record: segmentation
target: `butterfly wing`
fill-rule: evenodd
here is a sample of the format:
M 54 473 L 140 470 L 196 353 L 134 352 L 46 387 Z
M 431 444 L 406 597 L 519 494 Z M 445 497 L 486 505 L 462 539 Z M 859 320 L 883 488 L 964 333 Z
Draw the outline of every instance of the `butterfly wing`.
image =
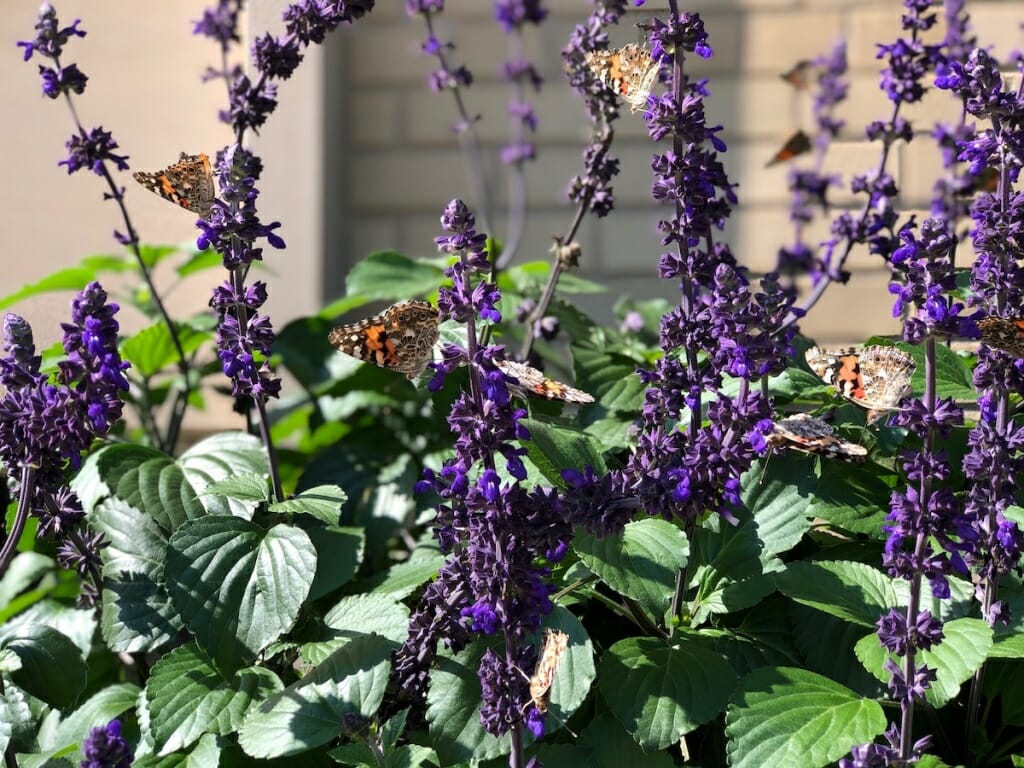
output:
M 208 218 L 216 192 L 209 156 L 205 154 L 192 155 L 182 152 L 178 162 L 157 173 L 135 172 L 132 177 L 143 186 L 168 201 L 197 214 L 202 218 Z
M 779 163 L 784 162 L 809 151 L 812 145 L 810 138 L 805 132 L 799 130 L 788 139 L 783 146 L 767 163 L 765 167 L 771 167 Z
M 340 351 L 365 362 L 402 373 L 411 379 L 421 374 L 432 358 L 433 348 L 439 337 L 439 314 L 436 308 L 427 302 L 413 300 L 391 306 L 379 315 L 351 324 L 336 327 L 328 334 L 328 341 Z
M 1004 318 L 996 316 L 989 316 L 978 322 L 982 342 L 990 347 L 1001 350 L 1017 358 L 1024 358 L 1024 318 Z

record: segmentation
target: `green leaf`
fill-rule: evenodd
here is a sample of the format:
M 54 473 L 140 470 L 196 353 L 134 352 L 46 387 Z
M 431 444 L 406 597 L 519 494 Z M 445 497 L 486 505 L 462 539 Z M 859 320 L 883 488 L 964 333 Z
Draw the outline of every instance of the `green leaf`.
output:
M 132 363 L 132 371 L 145 378 L 151 377 L 173 365 L 178 365 L 180 358 L 168 328 L 163 322 L 157 322 L 137 332 L 120 345 L 121 356 Z M 179 341 L 186 356 L 197 349 L 201 344 L 212 337 L 210 333 L 198 331 L 186 325 L 175 324 Z
M 21 661 L 20 669 L 11 673 L 11 680 L 25 691 L 58 709 L 67 709 L 71 707 L 85 688 L 87 679 L 87 667 L 79 649 L 67 636 L 47 626 L 36 626 L 30 631 L 7 640 L 4 644 L 5 649 L 17 655 Z
M 100 256 L 83 259 L 80 265 L 56 271 L 36 282 L 27 284 L 17 291 L 0 298 L 0 311 L 26 299 L 49 292 L 64 291 L 79 291 L 96 278 L 101 270 L 122 272 L 132 268 L 132 264 L 127 264 L 122 260 L 115 257 Z
M 693 636 L 682 636 L 671 646 L 652 638 L 628 638 L 615 643 L 602 657 L 599 670 L 599 689 L 609 709 L 643 749 L 661 750 L 678 741 L 681 736 L 710 721 L 725 708 L 736 681 L 736 676 L 727 660 L 719 654 L 708 649 L 705 643 Z
M 318 519 L 330 525 L 335 525 L 339 522 L 342 506 L 348 498 L 345 493 L 338 485 L 320 485 L 300 492 L 290 499 L 270 504 L 270 511 L 279 513 L 306 514 Z
M 8 639 L 23 635 L 31 636 L 37 627 L 45 626 L 62 634 L 73 642 L 84 659 L 92 652 L 96 625 L 92 611 L 87 609 L 78 609 L 52 599 L 47 599 L 38 602 L 0 625 L 0 647 Z
M 448 765 L 471 759 L 483 760 L 507 754 L 511 745 L 507 737 L 497 738 L 485 732 L 479 718 L 481 687 L 477 672 L 483 654 L 488 645 L 497 648 L 501 642 L 492 637 L 489 642 L 478 640 L 454 657 L 446 650 L 440 651 L 428 694 L 426 715 L 435 749 L 443 764 Z M 549 712 L 545 720 L 547 732 L 551 733 L 563 724 L 585 699 L 595 676 L 592 645 L 582 625 L 569 611 L 559 606 L 544 620 L 545 627 L 557 628 L 569 635 L 569 647 L 556 671 L 549 695 Z M 533 638 L 533 643 L 542 643 L 542 635 L 539 631 Z M 533 739 L 526 732 L 523 742 L 527 744 Z
M 307 535 L 298 528 L 279 525 L 267 530 L 240 518 L 212 516 L 186 523 L 171 537 L 165 570 L 168 588 L 172 601 L 203 649 L 214 658 L 221 672 L 228 673 L 250 663 L 258 653 L 291 628 L 309 591 L 316 565 L 315 550 Z
M 520 423 L 528 429 L 532 439 L 521 442 L 530 459 L 553 485 L 564 488 L 566 484 L 561 475 L 563 469 L 574 468 L 582 473 L 588 465 L 599 475 L 607 471 L 602 450 L 596 441 L 584 432 L 577 429 L 542 422 L 532 419 L 521 419 Z
M 260 503 L 269 501 L 270 493 L 267 476 L 256 473 L 250 473 L 224 478 L 212 483 L 204 489 L 202 496 L 225 496 L 236 500 Z
M 855 562 L 835 561 L 797 562 L 788 563 L 784 572 L 777 575 L 776 579 L 779 590 L 788 597 L 803 604 L 865 627 L 874 627 L 880 615 L 897 604 L 896 596 L 890 579 L 871 566 Z
M 346 294 L 386 300 L 393 302 L 434 292 L 445 279 L 442 269 L 424 261 L 411 259 L 395 251 L 382 251 L 372 253 L 352 267 L 346 279 Z
M 813 768 L 832 764 L 849 752 L 852 747 L 871 741 L 886 728 L 886 719 L 878 702 L 859 697 L 852 691 L 826 678 L 803 670 L 784 667 L 766 668 L 752 672 L 740 681 L 726 715 L 727 755 L 731 768 Z
M 814 500 L 805 512 L 808 516 L 820 518 L 848 531 L 878 537 L 885 518 L 889 511 L 892 489 L 877 465 L 870 464 L 858 465 L 834 461 L 822 461 L 820 476 L 814 488 Z
M 935 355 L 936 388 L 942 397 L 972 401 L 977 399 L 977 393 L 973 385 L 973 375 L 967 361 L 947 346 L 940 344 L 934 345 Z M 901 349 L 914 357 L 916 368 L 912 382 L 913 392 L 920 392 L 924 391 L 925 359 L 925 349 L 923 345 L 900 345 Z
M 178 647 L 160 659 L 153 667 L 146 684 L 145 693 L 150 713 L 150 728 L 158 755 L 165 755 L 187 748 L 206 733 L 224 735 L 238 729 L 251 705 L 284 688 L 276 676 L 268 670 L 252 667 L 238 670 L 230 680 L 222 677 L 203 653 L 193 645 Z
M 50 584 L 55 582 L 54 576 L 56 565 L 53 559 L 34 552 L 20 552 L 12 559 L 6 572 L 0 580 L 0 625 L 9 618 L 27 607 L 25 603 L 15 604 L 17 598 L 44 581 Z M 30 598 L 29 602 L 36 601 Z
M 164 584 L 164 564 L 168 535 L 152 517 L 118 499 L 111 498 L 101 503 L 91 517 L 92 526 L 104 535 L 108 544 L 101 552 L 104 565 L 101 626 L 104 639 L 113 651 L 129 653 L 153 651 L 172 641 L 183 627 Z
M 391 595 L 396 599 L 403 599 L 411 594 L 423 584 L 433 579 L 444 564 L 444 557 L 436 552 L 429 557 L 418 560 L 413 560 L 393 566 L 374 579 L 368 580 L 366 588 L 374 593 Z
M 38 759 L 38 764 L 26 759 L 22 764 L 23 768 L 28 768 L 33 765 L 41 765 L 48 757 L 59 754 L 77 766 L 83 758 L 80 747 L 92 728 L 99 724 L 105 724 L 133 708 L 136 704 L 140 690 L 136 685 L 128 683 L 119 683 L 102 689 L 91 697 L 63 720 L 54 730 L 41 729 L 39 736 L 39 754 L 32 757 Z
M 176 268 L 177 275 L 183 278 L 207 270 L 221 267 L 223 262 L 221 256 L 213 249 L 211 248 L 204 251 L 198 251 L 190 255 L 188 259 L 182 264 Z
M 812 494 L 817 484 L 812 474 L 808 472 L 809 457 L 790 454 L 772 457 L 768 460 L 759 460 L 742 476 L 741 495 L 744 506 L 752 513 L 757 525 L 758 538 L 763 542 L 765 554 L 778 554 L 789 551 L 798 543 L 809 528 L 808 515 L 812 500 Z
M 349 582 L 355 575 L 363 559 L 365 546 L 365 530 L 357 527 L 317 526 L 307 526 L 306 532 L 314 546 L 317 554 L 317 566 L 313 584 L 310 590 L 309 601 L 316 600 Z
M 575 549 L 586 566 L 612 589 L 637 601 L 645 608 L 653 619 L 658 620 L 664 615 L 674 591 L 677 574 L 688 562 L 689 545 L 685 535 L 679 528 L 664 520 L 651 518 L 626 524 L 621 536 L 596 537 L 589 534 L 576 536 Z
M 134 444 L 119 443 L 104 446 L 86 458 L 81 469 L 71 481 L 71 487 L 79 497 L 87 514 L 102 499 L 113 494 L 123 475 L 150 460 L 160 460 L 171 462 L 169 457 L 157 450 Z
M 1014 505 L 1010 505 L 1003 509 L 1002 512 L 1003 516 L 1009 521 L 1014 523 L 1020 527 L 1024 528 L 1024 508 Z
M 132 768 L 222 768 L 222 750 L 217 737 L 212 734 L 206 734 L 198 740 L 193 748 L 187 752 L 177 752 L 161 757 L 151 753 L 138 758 L 132 763 Z
M 882 698 L 885 694 L 884 688 L 874 676 L 867 672 L 857 658 L 856 645 L 864 636 L 865 628 L 860 624 L 855 624 L 795 602 L 787 601 L 793 629 L 793 639 L 800 652 L 801 664 L 806 670 L 823 675 L 865 697 L 872 698 Z
M 370 594 L 360 594 L 342 598 L 324 617 L 323 622 L 330 631 L 325 633 L 325 640 L 304 645 L 301 651 L 302 658 L 314 665 L 320 663 L 336 650 L 356 638 L 375 633 L 399 645 L 405 640 L 408 630 L 409 611 L 405 606 L 386 595 Z
M 921 650 L 916 664 L 925 664 L 936 671 L 937 677 L 925 694 L 926 700 L 937 709 L 941 708 L 958 695 L 962 683 L 971 678 L 977 670 L 981 668 L 992 645 L 992 629 L 981 619 L 963 618 L 947 622 L 942 626 L 944 637 L 942 641 L 928 650 Z M 873 633 L 864 637 L 856 646 L 857 655 L 866 669 L 883 682 L 888 682 L 890 675 L 883 668 L 883 664 L 890 656 L 880 644 L 877 635 Z M 897 664 L 901 663 L 901 659 L 893 657 Z
M 566 763 L 567 768 L 585 765 L 591 768 L 621 768 L 625 766 L 642 766 L 642 768 L 672 768 L 674 764 L 670 755 L 665 752 L 656 752 L 644 751 L 610 714 L 601 714 L 593 718 L 581 733 L 578 743 L 575 762 Z M 545 755 L 546 742 L 539 747 L 537 755 L 542 756 L 545 768 L 549 767 L 549 762 Z M 586 752 L 580 755 L 579 748 L 586 748 Z
M 254 474 L 269 475 L 266 453 L 259 439 L 254 436 L 239 432 L 219 433 L 201 441 L 182 454 L 178 462 L 185 474 L 186 478 L 199 496 L 212 483 L 233 476 L 243 474 Z M 249 518 L 255 508 L 255 503 L 210 496 L 200 498 L 208 514 L 223 515 L 229 514 Z
M 267 699 L 249 714 L 239 732 L 239 743 L 248 755 L 258 758 L 272 758 L 298 754 L 333 740 L 340 734 L 343 715 L 353 713 L 370 718 L 380 706 L 387 683 L 393 644 L 376 636 L 366 636 L 355 639 L 339 649 L 303 679 Z
M 634 413 L 642 407 L 644 394 L 647 387 L 636 373 L 638 366 L 637 361 L 613 350 L 606 349 L 603 344 L 589 339 L 574 344 L 572 348 L 578 385 L 595 396 L 606 410 Z

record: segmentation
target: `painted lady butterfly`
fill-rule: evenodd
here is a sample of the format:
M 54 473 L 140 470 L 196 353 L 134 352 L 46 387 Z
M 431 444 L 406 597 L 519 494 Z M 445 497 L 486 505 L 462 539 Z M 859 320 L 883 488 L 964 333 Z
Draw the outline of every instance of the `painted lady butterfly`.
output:
M 846 440 L 836 435 L 831 425 L 821 419 L 806 413 L 798 413 L 775 421 L 772 434 L 766 439 L 770 447 L 777 448 L 788 448 L 805 452 L 811 454 L 837 458 L 854 462 L 864 461 L 868 452 L 863 446 Z
M 171 202 L 204 218 L 208 217 L 216 192 L 210 160 L 206 154 L 190 155 L 182 152 L 178 161 L 162 171 L 155 173 L 135 172 L 132 177 L 144 187 Z
M 795 63 L 791 69 L 786 72 L 781 74 L 780 78 L 791 85 L 796 89 L 802 91 L 808 90 L 810 85 L 811 79 L 817 68 L 813 61 L 807 60 L 800 60 Z
M 433 348 L 439 337 L 439 327 L 440 319 L 438 310 L 427 301 L 411 300 L 390 306 L 380 314 L 356 323 L 336 327 L 328 334 L 328 341 L 343 353 L 384 368 L 406 374 L 407 378 L 412 379 L 421 374 L 431 360 Z
M 542 714 L 547 712 L 549 704 L 549 694 L 558 668 L 568 648 L 568 636 L 564 631 L 548 629 L 545 632 L 544 646 L 533 675 L 529 681 L 529 689 L 532 702 L 535 708 Z
M 650 50 L 638 44 L 629 44 L 618 49 L 603 51 L 592 51 L 585 54 L 585 62 L 597 79 L 631 105 L 631 112 L 635 113 L 645 107 L 652 88 L 658 77 L 660 65 L 652 56 Z
M 524 398 L 528 395 L 537 395 L 548 399 L 560 400 L 570 403 L 593 403 L 594 399 L 589 393 L 546 377 L 537 369 L 520 362 L 505 360 L 495 361 L 496 366 L 505 374 L 509 391 L 513 395 Z
M 874 423 L 884 412 L 896 409 L 900 400 L 911 390 L 911 379 L 916 367 L 912 357 L 897 347 L 873 345 L 865 347 L 831 351 L 816 347 L 809 348 L 805 354 L 808 365 L 820 377 L 846 398 L 868 410 L 867 419 L 869 424 Z
M 978 322 L 982 342 L 993 348 L 1001 350 L 1017 358 L 1024 358 L 1024 318 L 1004 318 L 996 316 L 989 316 Z
M 789 160 L 795 157 L 810 151 L 812 144 L 809 136 L 803 130 L 797 130 L 785 143 L 782 147 L 768 162 L 765 167 L 771 167 L 775 165 Z

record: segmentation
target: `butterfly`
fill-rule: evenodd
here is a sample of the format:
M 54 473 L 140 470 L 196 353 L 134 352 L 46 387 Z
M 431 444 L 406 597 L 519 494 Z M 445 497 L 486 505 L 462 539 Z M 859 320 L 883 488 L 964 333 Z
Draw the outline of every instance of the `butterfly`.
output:
M 1024 317 L 1004 318 L 996 316 L 989 316 L 978 322 L 982 342 L 990 347 L 1001 350 L 1017 358 L 1024 358 Z
M 135 172 L 132 177 L 144 187 L 171 202 L 204 218 L 208 217 L 216 192 L 210 160 L 206 154 L 190 155 L 182 152 L 178 161 L 164 170 L 155 173 Z
M 806 413 L 799 413 L 778 420 L 774 424 L 772 433 L 767 438 L 768 445 L 775 448 L 788 448 L 816 455 L 831 457 L 854 462 L 864 461 L 868 451 L 861 445 L 845 440 L 837 435 L 831 425 L 821 419 Z
M 780 74 L 780 78 L 791 85 L 798 90 L 805 91 L 809 89 L 811 77 L 814 73 L 816 68 L 814 63 L 809 60 L 800 60 L 795 63 L 791 69 L 784 73 Z
M 548 711 L 550 689 L 553 683 L 558 668 L 568 648 L 568 635 L 561 630 L 546 629 L 544 639 L 544 646 L 533 675 L 529 680 L 529 689 L 531 700 L 534 706 L 542 715 Z
M 785 143 L 782 147 L 768 162 L 765 167 L 770 167 L 779 163 L 784 162 L 809 151 L 812 146 L 811 140 L 807 134 L 801 130 L 797 130 Z
M 658 77 L 660 65 L 652 56 L 650 50 L 638 44 L 628 44 L 619 49 L 587 52 L 585 56 L 586 64 L 597 79 L 613 91 L 631 106 L 631 112 L 640 111 L 646 104 L 652 88 Z
M 911 390 L 911 379 L 916 367 L 912 357 L 897 347 L 874 345 L 865 347 L 831 351 L 816 347 L 809 348 L 805 354 L 808 365 L 814 372 L 846 398 L 868 410 L 867 419 L 869 424 L 874 423 L 884 412 L 896 409 L 900 400 Z
M 334 328 L 328 335 L 328 341 L 340 351 L 365 362 L 369 362 L 383 368 L 406 374 L 407 378 L 412 379 L 421 374 L 431 360 L 433 348 L 439 337 L 439 311 L 427 301 L 409 300 L 389 307 L 380 314 L 358 322 Z
M 546 377 L 542 372 L 524 363 L 507 360 L 499 360 L 494 363 L 506 376 L 508 388 L 513 395 L 524 398 L 528 395 L 536 395 L 552 400 L 560 400 L 570 403 L 591 403 L 595 400 L 589 393 Z

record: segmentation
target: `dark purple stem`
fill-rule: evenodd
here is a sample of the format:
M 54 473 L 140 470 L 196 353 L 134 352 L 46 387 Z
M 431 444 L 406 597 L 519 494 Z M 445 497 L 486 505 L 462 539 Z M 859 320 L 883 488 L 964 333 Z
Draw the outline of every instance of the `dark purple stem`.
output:
M 11 531 L 0 552 L 0 580 L 3 577 L 16 551 L 17 545 L 23 532 L 29 516 L 32 497 L 34 489 L 35 468 L 27 466 L 22 468 L 18 506 Z
M 110 197 L 117 203 L 125 225 L 129 245 L 148 289 L 153 303 L 167 328 L 177 355 L 177 365 L 183 382 L 172 407 L 168 421 L 167 434 L 162 438 L 158 431 L 152 435 L 158 446 L 168 454 L 172 454 L 180 431 L 180 427 L 191 391 L 188 359 L 185 353 L 176 328 L 159 295 L 150 272 L 141 255 L 138 236 L 135 230 L 124 202 L 123 190 L 116 185 L 105 162 L 101 161 L 102 175 L 108 185 Z M 78 133 L 84 140 L 88 135 L 80 121 L 70 93 L 65 91 L 64 95 Z M 58 58 L 54 56 L 54 62 L 59 70 L 60 66 Z
M 525 321 L 527 331 L 519 352 L 519 360 L 526 360 L 531 353 L 534 341 L 533 329 L 538 321 L 546 315 L 557 288 L 557 283 L 565 267 L 563 261 L 556 252 L 547 282 L 541 296 L 536 305 Z M 564 235 L 554 237 L 555 249 L 572 243 L 597 190 L 595 185 L 589 185 L 584 191 L 575 211 L 570 226 Z M 599 165 L 609 150 L 614 137 L 614 131 L 607 125 L 600 140 L 600 146 L 592 162 L 594 166 Z
M 466 167 L 467 177 L 477 203 L 475 208 L 481 231 L 493 232 L 489 217 L 491 209 L 491 198 L 484 172 L 479 144 L 474 126 L 477 119 L 470 117 L 459 85 L 456 81 L 451 88 L 460 119 L 456 131 L 466 157 Z M 429 37 L 435 38 L 431 11 L 425 10 L 423 14 Z M 442 46 L 435 52 L 441 66 L 446 72 L 450 70 Z
M 495 282 L 498 271 L 505 268 L 511 262 L 519 248 L 525 224 L 526 188 L 523 159 L 517 159 L 510 167 L 508 181 L 507 231 L 504 244 L 500 258 L 495 260 L 491 272 L 490 282 Z M 521 26 L 515 26 L 509 35 L 508 52 L 508 61 L 520 61 L 524 58 L 522 30 Z M 513 146 L 521 146 L 526 135 L 524 120 L 510 112 L 509 119 L 509 143 Z M 526 94 L 523 78 L 515 78 L 511 84 L 513 93 L 512 97 L 515 102 L 520 104 L 524 103 Z

